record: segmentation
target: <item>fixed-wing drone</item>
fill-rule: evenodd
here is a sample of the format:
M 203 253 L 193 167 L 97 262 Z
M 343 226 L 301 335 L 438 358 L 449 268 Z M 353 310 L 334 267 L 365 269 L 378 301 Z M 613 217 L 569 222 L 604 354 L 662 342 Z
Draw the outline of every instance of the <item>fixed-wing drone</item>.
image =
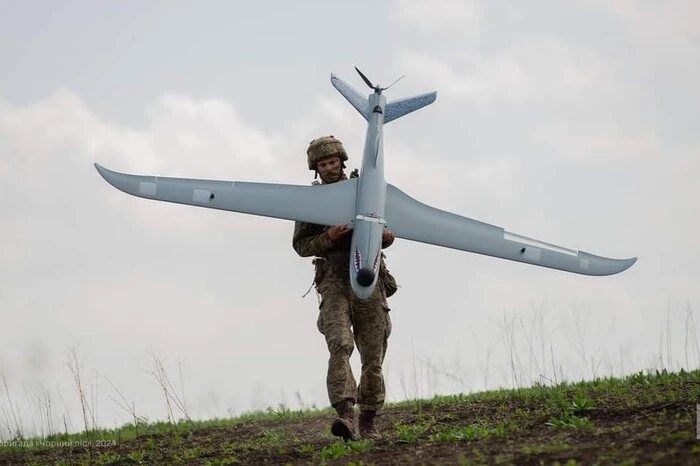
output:
M 612 275 L 626 270 L 636 262 L 637 258 L 618 260 L 569 249 L 511 233 L 499 227 L 431 207 L 416 200 L 384 180 L 383 125 L 434 102 L 436 98 L 436 91 L 389 102 L 381 91 L 388 89 L 375 86 L 356 68 L 361 77 L 374 92 L 366 97 L 337 77 L 331 75 L 331 83 L 368 122 L 361 169 L 358 177 L 334 183 L 313 186 L 141 176 L 114 172 L 95 163 L 95 167 L 103 178 L 115 188 L 132 195 L 149 199 L 323 225 L 352 224 L 349 274 L 353 292 L 361 299 L 366 299 L 372 294 L 377 282 L 383 230 L 387 227 L 396 237 L 585 275 Z

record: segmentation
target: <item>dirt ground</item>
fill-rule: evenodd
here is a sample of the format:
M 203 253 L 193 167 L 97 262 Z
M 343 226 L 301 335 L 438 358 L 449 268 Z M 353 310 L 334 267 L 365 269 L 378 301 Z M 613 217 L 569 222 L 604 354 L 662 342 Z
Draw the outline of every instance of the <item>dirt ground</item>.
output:
M 329 430 L 333 416 L 329 414 L 311 417 L 289 417 L 224 426 L 193 429 L 185 433 L 165 433 L 145 435 L 110 446 L 92 449 L 92 462 L 85 448 L 57 448 L 28 451 L 0 451 L 0 464 L 100 464 L 121 465 L 144 464 L 182 465 L 269 464 L 387 465 L 408 464 L 504 464 L 527 465 L 554 464 L 648 464 L 679 465 L 700 464 L 700 441 L 696 439 L 696 401 L 700 392 L 700 380 L 684 379 L 664 385 L 646 386 L 641 384 L 623 392 L 609 393 L 594 390 L 590 395 L 590 405 L 574 424 L 563 426 L 551 421 L 567 416 L 550 399 L 541 397 L 503 397 L 499 399 L 469 399 L 446 402 L 427 401 L 386 408 L 378 419 L 384 438 L 378 441 L 344 442 L 331 436 Z

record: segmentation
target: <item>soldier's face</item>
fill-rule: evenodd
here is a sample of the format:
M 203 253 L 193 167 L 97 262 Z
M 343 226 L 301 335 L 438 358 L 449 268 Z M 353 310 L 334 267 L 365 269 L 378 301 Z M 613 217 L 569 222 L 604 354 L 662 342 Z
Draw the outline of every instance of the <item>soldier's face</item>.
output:
M 336 156 L 332 156 L 323 159 L 319 161 L 317 165 L 317 169 L 322 179 L 327 183 L 331 183 L 336 181 L 340 178 L 341 168 L 341 162 L 340 158 Z

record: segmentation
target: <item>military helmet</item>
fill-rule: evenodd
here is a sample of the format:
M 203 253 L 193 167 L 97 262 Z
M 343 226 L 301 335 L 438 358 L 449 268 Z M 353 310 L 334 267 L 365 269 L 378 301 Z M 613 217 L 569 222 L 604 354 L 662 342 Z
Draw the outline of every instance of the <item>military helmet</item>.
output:
M 342 166 L 346 166 L 342 163 L 348 160 L 347 154 L 341 142 L 333 136 L 331 135 L 318 138 L 311 141 L 307 150 L 307 157 L 309 169 L 315 171 L 317 168 L 317 164 L 321 159 L 332 156 L 337 156 L 340 158 Z

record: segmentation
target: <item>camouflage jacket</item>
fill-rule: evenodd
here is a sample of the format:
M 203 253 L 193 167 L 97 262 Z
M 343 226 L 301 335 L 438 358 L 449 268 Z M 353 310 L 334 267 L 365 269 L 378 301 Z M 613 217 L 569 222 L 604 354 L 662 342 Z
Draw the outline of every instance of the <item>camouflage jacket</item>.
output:
M 325 274 L 326 268 L 334 266 L 346 269 L 349 265 L 349 260 L 351 241 L 350 233 L 335 241 L 329 239 L 328 230 L 332 227 L 296 221 L 295 225 L 292 243 L 293 249 L 302 257 L 315 256 L 326 260 L 314 260 L 315 270 L 315 283 L 318 287 Z M 393 295 L 397 288 L 395 280 L 386 267 L 384 253 L 382 253 L 380 262 L 379 275 L 379 282 L 383 285 L 387 297 Z M 382 249 L 387 248 L 393 244 L 394 238 L 382 242 Z M 344 177 L 340 179 L 348 179 Z

